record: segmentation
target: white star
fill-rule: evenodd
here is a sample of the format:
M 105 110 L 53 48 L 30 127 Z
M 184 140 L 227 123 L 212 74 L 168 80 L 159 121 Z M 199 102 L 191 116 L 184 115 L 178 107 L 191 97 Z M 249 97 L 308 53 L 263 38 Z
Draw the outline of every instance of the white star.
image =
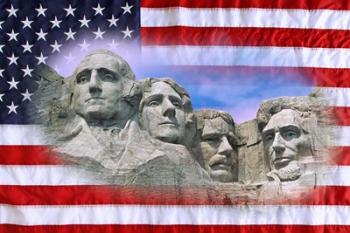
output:
M 0 29 L 2 29 L 2 25 L 4 22 L 5 21 L 0 21 Z
M 29 93 L 28 89 L 27 88 L 25 93 L 21 93 L 21 94 L 23 97 L 22 102 L 26 100 L 27 100 L 31 101 L 31 97 L 33 94 L 34 93 Z
M 23 29 L 27 27 L 30 28 L 31 28 L 31 23 L 33 23 L 33 21 L 30 21 L 27 16 L 26 19 L 27 20 L 21 21 L 23 24 L 23 28 L 22 26 Z
M 118 17 L 116 20 L 113 14 L 110 20 L 109 18 L 108 21 L 110 22 L 109 27 L 112 27 L 114 25 L 116 28 L 117 26 L 117 22 L 119 19 Z
M 123 15 L 127 13 L 130 13 L 131 15 L 131 9 L 133 6 L 134 5 L 129 6 L 127 1 L 126 4 L 124 7 L 120 7 L 125 11 L 123 11 Z
M 17 64 L 18 57 L 15 57 L 14 53 L 13 52 L 11 57 L 6 57 L 8 58 L 10 62 L 9 65 L 14 64 L 18 65 Z
M 59 25 L 62 21 L 57 19 L 56 15 L 55 18 L 55 19 L 49 22 L 53 23 L 52 24 L 52 28 L 56 27 L 60 28 L 60 25 Z
M 45 42 L 46 40 L 45 36 L 49 33 L 44 33 L 42 29 L 43 28 L 41 28 L 39 33 L 36 33 L 38 37 L 37 40 L 43 39 Z
M 15 81 L 13 76 L 12 79 L 10 82 L 6 82 L 10 85 L 9 90 L 11 90 L 13 88 L 18 89 L 17 86 L 19 82 L 20 81 Z
M 31 46 L 27 40 L 25 45 L 21 45 L 24 49 L 23 53 L 27 51 L 31 53 L 32 52 L 31 49 L 33 46 L 32 44 Z
M 41 51 L 41 55 L 39 57 L 35 57 L 38 61 L 38 65 L 42 63 L 45 64 L 46 64 L 46 61 L 44 61 L 48 58 L 46 57 L 44 57 Z
M 9 13 L 8 17 L 12 16 L 17 17 L 16 12 L 19 10 L 17 9 L 16 9 L 12 6 L 14 5 L 11 5 L 11 9 L 7 9 L 5 10 L 9 12 Z
M 28 75 L 30 77 L 32 77 L 31 73 L 33 70 L 32 68 L 31 70 L 27 64 L 25 69 L 21 69 L 24 73 L 24 77 Z
M 67 37 L 66 40 L 73 39 L 71 40 L 75 40 L 74 36 L 76 33 L 77 32 L 73 32 L 72 33 L 71 28 L 69 28 L 69 32 L 64 32 L 64 35 L 65 33 Z
M 5 94 L 0 94 L 0 102 L 3 102 L 3 99 L 2 99 Z
M 74 58 L 74 55 L 73 57 L 71 53 L 70 52 L 68 56 L 64 56 L 64 57 L 68 62 L 72 62 Z
M 103 39 L 103 35 L 105 32 L 106 31 L 101 31 L 99 26 L 98 29 L 96 32 L 92 32 L 96 35 L 95 39 L 99 39 L 97 38 Z
M 9 41 L 13 40 L 17 41 L 17 35 L 20 33 L 15 33 L 13 29 L 12 29 L 11 33 L 6 33 L 10 38 L 9 37 Z
M 4 69 L 0 69 L 0 77 L 4 78 L 3 77 L 3 73 L 5 70 Z
M 60 48 L 62 45 L 63 44 L 58 44 L 56 39 L 55 42 L 56 43 L 49 45 L 53 48 L 52 53 L 56 52 L 54 51 L 60 52 Z
M 81 50 L 83 50 L 87 51 L 89 46 L 91 45 L 87 43 L 86 43 L 85 39 L 82 44 L 78 44 L 81 48 Z
M 102 16 L 103 14 L 103 12 L 102 11 L 106 8 L 101 8 L 99 2 L 98 5 L 96 8 L 92 8 L 95 10 L 95 15 L 101 14 Z
M 3 49 L 4 45 L 0 44 L 0 52 L 3 53 L 2 47 Z
M 133 31 L 134 30 L 129 30 L 128 25 L 124 31 L 120 31 L 124 34 L 123 40 L 124 39 L 127 37 L 131 38 L 132 37 L 131 34 Z
M 88 28 L 89 28 L 88 23 L 92 20 L 87 20 L 85 16 L 85 14 L 82 20 L 78 20 L 81 24 L 80 28 L 81 27 L 86 26 Z
M 45 18 L 46 14 L 45 16 L 45 10 L 46 12 L 47 8 L 43 8 L 41 4 L 40 3 L 40 7 L 35 9 L 38 13 L 37 17 L 38 16 L 43 15 Z
M 66 15 L 67 16 L 71 15 L 74 16 L 74 12 L 76 9 L 77 8 L 72 8 L 71 5 L 71 3 L 68 8 L 64 8 L 65 11 L 67 12 Z
M 108 44 L 108 46 L 112 49 L 116 49 L 119 44 L 115 42 L 114 38 L 111 43 Z
M 19 105 L 14 105 L 13 101 L 12 100 L 11 105 L 6 105 L 6 106 L 9 110 L 8 114 L 12 113 L 13 111 L 16 115 L 17 113 L 16 108 L 17 110 L 18 106 Z

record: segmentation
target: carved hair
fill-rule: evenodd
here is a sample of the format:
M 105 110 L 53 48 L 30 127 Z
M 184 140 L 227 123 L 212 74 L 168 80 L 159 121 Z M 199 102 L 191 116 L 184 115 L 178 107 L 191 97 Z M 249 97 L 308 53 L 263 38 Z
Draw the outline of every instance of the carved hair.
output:
M 180 95 L 184 109 L 185 112 L 188 113 L 193 112 L 193 109 L 190 97 L 187 91 L 173 80 L 173 79 L 166 77 L 162 78 L 148 78 L 144 80 L 141 81 L 142 88 L 143 92 L 150 92 L 153 84 L 159 82 L 163 82 L 167 84 L 172 88 Z M 144 106 L 144 102 L 145 101 L 141 100 L 140 107 L 140 112 L 141 112 Z
M 319 104 L 315 98 L 304 96 L 299 97 L 284 97 L 268 100 L 261 103 L 257 115 L 259 130 L 262 131 L 269 121 L 272 116 L 280 112 L 285 109 L 290 109 L 295 111 L 302 120 L 307 120 L 312 118 L 316 120 L 321 117 L 321 113 Z M 308 128 L 303 128 L 305 131 L 309 132 Z
M 208 120 L 215 119 L 220 117 L 221 118 L 227 123 L 235 127 L 235 124 L 233 119 L 231 115 L 228 113 L 218 110 L 209 109 L 205 109 L 203 110 L 195 111 L 195 114 L 198 122 L 203 122 L 203 126 L 202 124 L 201 127 L 202 129 L 204 126 L 204 120 Z
M 103 49 L 99 49 L 94 51 L 93 51 L 86 56 L 85 57 L 81 62 L 85 60 L 94 55 L 99 55 L 99 54 L 103 55 L 107 55 L 113 57 L 116 62 L 117 62 L 119 66 L 117 71 L 121 76 L 131 80 L 135 80 L 135 75 L 127 61 L 125 60 L 120 56 L 108 50 Z M 76 76 L 77 68 L 74 73 L 74 76 Z
M 222 118 L 226 123 L 234 127 L 234 133 L 235 137 L 232 139 L 235 141 L 233 141 L 235 145 L 238 145 L 241 140 L 239 135 L 237 131 L 236 130 L 235 123 L 232 117 L 229 113 L 223 111 L 211 109 L 202 109 L 204 110 L 199 110 L 194 112 L 196 118 L 197 124 L 197 136 L 200 137 L 202 133 L 205 124 L 205 120 L 210 120 L 218 118 Z

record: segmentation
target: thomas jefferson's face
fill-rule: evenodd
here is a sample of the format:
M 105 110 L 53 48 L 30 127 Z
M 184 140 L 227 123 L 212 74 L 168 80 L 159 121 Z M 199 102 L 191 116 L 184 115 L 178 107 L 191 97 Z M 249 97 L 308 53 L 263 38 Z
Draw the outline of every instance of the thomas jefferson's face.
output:
M 233 182 L 233 168 L 234 162 L 237 156 L 237 152 L 233 146 L 233 142 L 234 130 L 233 126 L 224 121 L 221 117 L 218 117 L 214 119 L 206 119 L 201 138 L 200 146 L 201 152 L 203 156 L 205 167 L 211 177 L 214 181 L 225 182 Z
M 160 140 L 171 143 L 180 143 L 185 135 L 185 120 L 186 116 L 183 105 L 181 97 L 170 85 L 164 82 L 160 81 L 152 84 L 149 92 L 145 92 L 143 97 L 144 101 L 144 105 L 141 111 L 141 117 L 140 122 L 143 128 L 148 131 L 151 136 Z
M 76 75 L 76 83 L 73 96 L 73 105 L 76 112 L 88 121 L 111 120 L 126 117 L 123 115 L 128 115 L 127 110 L 124 108 L 126 103 L 120 99 L 130 87 L 132 81 L 126 78 L 121 76 L 118 72 L 120 68 L 119 60 L 111 55 L 105 54 L 94 54 L 84 59 L 77 68 Z
M 277 175 L 279 176 L 281 180 L 296 180 L 300 175 L 300 162 L 304 159 L 311 155 L 311 142 L 309 134 L 304 131 L 301 126 L 301 119 L 296 111 L 290 109 L 286 109 L 272 116 L 270 120 L 262 132 L 265 152 L 267 156 L 269 164 L 272 170 L 276 170 Z

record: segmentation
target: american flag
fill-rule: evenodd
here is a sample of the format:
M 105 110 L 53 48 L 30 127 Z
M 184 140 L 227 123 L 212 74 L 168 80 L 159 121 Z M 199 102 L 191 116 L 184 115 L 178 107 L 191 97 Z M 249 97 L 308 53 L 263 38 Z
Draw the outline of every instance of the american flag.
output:
M 0 232 L 199 232 L 350 232 L 349 170 L 350 160 L 350 109 L 349 77 L 350 59 L 350 2 L 346 0 L 286 0 L 274 1 L 252 0 L 203 0 L 199 1 L 179 0 L 144 0 L 140 2 L 132 0 L 68 1 L 17 1 L 0 2 L 0 124 Z M 89 50 L 102 45 L 108 49 L 121 51 L 125 42 L 141 45 L 142 55 L 152 62 L 171 69 L 193 69 L 199 72 L 210 71 L 218 75 L 222 72 L 232 74 L 232 80 L 237 74 L 248 73 L 261 74 L 272 73 L 276 76 L 303 77 L 315 86 L 320 87 L 332 100 L 331 108 L 337 116 L 337 129 L 341 134 L 336 143 L 332 177 L 312 193 L 310 199 L 296 200 L 286 203 L 273 203 L 244 205 L 240 204 L 222 205 L 201 197 L 194 197 L 195 189 L 182 190 L 182 198 L 176 197 L 176 192 L 163 192 L 163 187 L 154 188 L 150 191 L 136 188 L 112 187 L 97 184 L 53 159 L 41 139 L 41 135 L 29 114 L 36 110 L 31 98 L 42 80 L 34 74 L 39 65 L 48 63 L 58 71 L 62 71 Z

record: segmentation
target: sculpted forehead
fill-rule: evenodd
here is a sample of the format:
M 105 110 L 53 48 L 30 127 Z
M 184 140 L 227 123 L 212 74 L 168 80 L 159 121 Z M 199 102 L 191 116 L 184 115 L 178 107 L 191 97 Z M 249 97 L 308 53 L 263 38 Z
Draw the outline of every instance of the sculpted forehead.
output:
M 293 110 L 289 109 L 285 109 L 272 116 L 268 123 L 264 129 L 265 130 L 281 127 L 287 125 L 294 125 L 301 126 L 301 119 L 297 112 Z
M 145 92 L 144 97 L 146 98 L 150 96 L 155 95 L 161 94 L 165 96 L 173 96 L 178 98 L 181 99 L 181 97 L 171 86 L 166 83 L 159 81 L 161 82 L 157 82 L 153 83 L 151 87 L 149 92 Z
M 94 54 L 84 58 L 84 59 L 78 66 L 76 70 L 76 74 L 86 69 L 94 69 L 105 68 L 110 70 L 116 72 L 120 69 L 121 61 L 117 58 L 111 55 L 107 54 Z
M 233 126 L 229 124 L 220 117 L 216 117 L 218 118 L 210 119 L 205 119 L 204 124 L 203 132 L 202 133 L 202 137 L 208 137 L 212 135 L 226 135 L 234 131 L 234 127 Z

